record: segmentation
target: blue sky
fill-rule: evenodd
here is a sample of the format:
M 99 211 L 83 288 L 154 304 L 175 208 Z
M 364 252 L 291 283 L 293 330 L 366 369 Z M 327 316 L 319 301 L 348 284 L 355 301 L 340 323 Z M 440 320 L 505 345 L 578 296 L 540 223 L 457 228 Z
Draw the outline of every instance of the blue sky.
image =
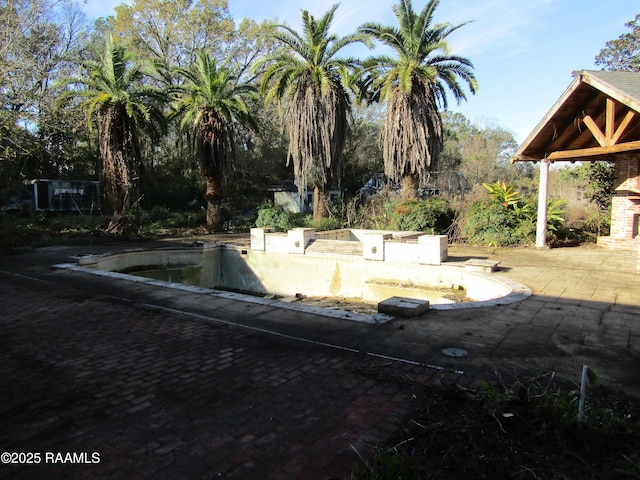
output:
M 451 53 L 468 57 L 474 64 L 480 91 L 458 107 L 451 97 L 449 108 L 462 113 L 471 120 L 480 124 L 494 124 L 512 131 L 518 143 L 523 141 L 571 83 L 573 70 L 594 69 L 594 58 L 607 42 L 629 31 L 624 25 L 640 13 L 640 3 L 633 0 L 441 0 L 436 12 L 435 21 L 455 24 L 470 22 L 449 36 Z M 305 9 L 315 16 L 321 16 L 336 2 L 332 0 L 229 0 L 229 9 L 233 17 L 238 20 L 247 17 L 259 21 L 276 18 L 296 29 L 300 28 L 300 11 Z M 340 35 L 353 32 L 360 24 L 369 21 L 395 26 L 395 18 L 391 9 L 396 0 L 342 0 L 334 18 L 333 31 Z M 84 10 L 91 18 L 111 14 L 113 5 L 121 2 L 108 0 L 88 0 Z M 414 9 L 419 10 L 426 4 L 426 0 L 413 0 Z M 366 48 L 356 50 L 355 54 L 365 56 L 369 54 Z M 355 55 L 352 50 L 344 55 Z

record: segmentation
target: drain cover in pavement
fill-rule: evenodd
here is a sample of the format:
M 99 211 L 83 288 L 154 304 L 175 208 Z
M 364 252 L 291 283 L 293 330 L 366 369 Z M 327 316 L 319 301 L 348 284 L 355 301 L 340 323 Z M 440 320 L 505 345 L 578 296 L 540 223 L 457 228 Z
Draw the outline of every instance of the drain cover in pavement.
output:
M 442 350 L 442 353 L 447 356 L 454 357 L 465 357 L 469 354 L 466 350 L 458 348 L 446 348 Z

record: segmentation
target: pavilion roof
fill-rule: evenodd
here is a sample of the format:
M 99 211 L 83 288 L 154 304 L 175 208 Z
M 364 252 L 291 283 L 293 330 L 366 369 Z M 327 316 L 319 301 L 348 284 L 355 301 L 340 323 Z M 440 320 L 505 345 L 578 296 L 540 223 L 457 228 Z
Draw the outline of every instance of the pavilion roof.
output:
M 614 161 L 616 153 L 628 151 L 640 150 L 640 72 L 583 70 L 573 72 L 575 79 L 514 154 L 511 161 L 538 161 L 546 158 L 551 161 L 586 161 L 605 160 Z

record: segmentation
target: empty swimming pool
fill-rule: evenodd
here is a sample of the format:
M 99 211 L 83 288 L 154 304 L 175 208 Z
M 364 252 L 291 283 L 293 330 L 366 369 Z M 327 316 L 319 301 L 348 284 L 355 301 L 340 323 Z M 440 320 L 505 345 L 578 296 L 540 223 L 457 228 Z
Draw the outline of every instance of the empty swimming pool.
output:
M 358 252 L 367 247 L 357 247 L 358 241 L 350 240 L 353 245 L 347 245 L 339 239 L 305 240 L 301 255 L 271 249 L 255 250 L 248 247 L 212 242 L 196 242 L 192 246 L 130 251 L 81 257 L 78 264 L 89 271 L 133 273 L 165 282 L 167 286 L 179 284 L 195 285 L 199 288 L 228 290 L 273 298 L 305 298 L 328 297 L 348 299 L 373 305 L 394 296 L 428 300 L 432 309 L 471 308 L 516 302 L 530 295 L 530 290 L 525 286 L 504 277 L 468 271 L 461 262 L 443 262 L 437 265 L 400 261 L 394 257 L 389 261 L 377 261 L 366 258 Z M 409 248 L 401 245 L 397 248 Z

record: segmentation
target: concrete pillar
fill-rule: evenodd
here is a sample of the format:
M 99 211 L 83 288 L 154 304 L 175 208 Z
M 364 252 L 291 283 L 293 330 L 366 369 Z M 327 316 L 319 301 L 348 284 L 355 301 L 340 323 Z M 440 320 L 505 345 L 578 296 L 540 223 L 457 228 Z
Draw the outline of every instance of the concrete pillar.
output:
M 306 247 L 309 243 L 309 242 L 315 238 L 315 229 L 311 228 L 306 228 L 300 227 L 288 231 L 289 247 L 289 253 L 304 254 Z
M 423 264 L 439 265 L 448 258 L 448 239 L 447 235 L 422 235 L 418 237 L 418 244 L 419 248 L 418 253 L 418 263 Z
M 536 236 L 536 248 L 546 248 L 547 220 L 548 192 L 549 166 L 549 162 L 546 158 L 541 161 L 540 172 L 539 189 Z
M 374 233 L 367 233 L 363 240 L 363 257 L 368 260 L 375 260 L 382 261 L 385 259 L 384 250 L 384 241 L 392 238 L 392 234 L 376 232 Z
M 274 231 L 270 228 L 251 228 L 250 232 L 251 250 L 262 251 L 266 250 L 265 234 Z

